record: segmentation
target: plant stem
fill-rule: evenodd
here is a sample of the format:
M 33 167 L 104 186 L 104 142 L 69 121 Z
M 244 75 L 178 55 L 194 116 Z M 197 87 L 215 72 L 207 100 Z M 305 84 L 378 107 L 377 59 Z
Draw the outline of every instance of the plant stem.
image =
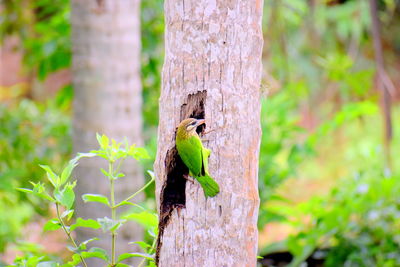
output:
M 116 220 L 116 211 L 115 200 L 114 183 L 115 181 L 113 168 L 114 162 L 109 162 L 110 185 L 111 187 L 110 191 L 111 205 L 111 216 L 114 223 Z M 112 253 L 111 266 L 115 266 L 116 243 L 116 235 L 115 230 L 113 230 L 111 231 L 112 241 Z
M 127 202 L 134 197 L 140 193 L 148 187 L 154 180 L 154 178 L 152 178 L 149 182 L 136 192 L 127 198 L 116 205 L 115 206 L 114 208 L 120 207 L 120 206 L 124 205 L 124 202 Z M 112 206 L 114 206 L 113 203 Z
M 120 159 L 116 169 L 115 168 L 115 173 L 118 174 L 120 170 L 121 166 L 124 161 L 123 157 L 122 159 Z
M 154 253 L 153 252 L 153 251 L 155 247 L 157 239 L 158 238 L 154 238 L 152 245 L 148 252 L 148 254 Z M 143 259 L 138 266 L 139 267 L 141 267 L 143 263 L 146 263 L 144 262 L 148 259 L 144 258 Z
M 71 232 L 67 229 L 65 224 L 62 218 L 61 217 L 59 209 L 59 205 L 60 204 L 56 203 L 56 209 L 57 217 L 62 227 L 62 228 L 67 235 L 70 240 L 74 246 L 74 247 L 78 249 L 78 247 L 74 239 L 71 234 Z M 79 255 L 80 258 L 82 263 L 85 267 L 88 267 L 83 257 Z

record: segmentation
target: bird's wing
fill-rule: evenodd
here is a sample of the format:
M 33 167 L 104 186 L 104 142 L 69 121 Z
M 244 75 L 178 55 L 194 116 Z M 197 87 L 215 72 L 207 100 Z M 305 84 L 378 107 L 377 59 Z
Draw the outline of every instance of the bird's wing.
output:
M 182 160 L 189 169 L 194 176 L 200 176 L 202 168 L 202 147 L 201 140 L 198 138 L 194 137 L 190 137 L 190 138 L 183 140 L 178 143 L 177 144 L 179 152 L 179 154 Z
M 201 148 L 202 154 L 202 164 L 201 173 L 203 176 L 207 174 L 208 172 L 208 158 L 210 155 L 210 150 L 202 146 L 202 150 Z

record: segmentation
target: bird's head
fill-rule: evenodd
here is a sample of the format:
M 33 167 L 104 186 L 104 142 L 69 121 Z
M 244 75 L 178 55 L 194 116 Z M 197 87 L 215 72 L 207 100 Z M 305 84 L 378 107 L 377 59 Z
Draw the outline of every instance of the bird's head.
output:
M 182 134 L 191 135 L 196 133 L 196 131 L 197 127 L 205 123 L 205 120 L 203 119 L 188 118 L 180 122 L 179 126 L 178 127 L 178 132 L 180 132 Z

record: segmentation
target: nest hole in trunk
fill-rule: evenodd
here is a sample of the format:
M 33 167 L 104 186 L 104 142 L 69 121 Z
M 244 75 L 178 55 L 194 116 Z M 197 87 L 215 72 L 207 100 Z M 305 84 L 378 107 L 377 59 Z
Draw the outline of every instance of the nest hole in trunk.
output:
M 185 208 L 186 202 L 185 188 L 187 180 L 183 177 L 188 175 L 189 171 L 178 154 L 175 144 L 174 144 L 173 148 L 168 150 L 165 157 L 166 178 L 161 190 L 160 199 L 160 207 L 159 232 L 157 241 L 156 260 L 156 264 L 158 264 L 159 254 L 162 244 L 162 239 L 165 228 L 168 224 L 173 210 Z M 207 94 L 207 91 L 198 91 L 197 93 L 189 94 L 185 102 L 181 105 L 180 112 L 180 121 L 181 121 L 187 118 L 205 119 L 205 102 Z M 200 134 L 204 132 L 206 126 L 203 124 L 196 129 L 197 133 Z

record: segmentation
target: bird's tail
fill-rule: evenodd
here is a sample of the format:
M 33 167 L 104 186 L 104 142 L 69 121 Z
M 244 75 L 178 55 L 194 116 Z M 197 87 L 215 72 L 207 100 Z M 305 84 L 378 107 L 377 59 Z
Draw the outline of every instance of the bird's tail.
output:
M 196 178 L 202 187 L 204 191 L 205 196 L 208 197 L 213 197 L 219 193 L 220 189 L 218 184 L 213 178 L 206 174 L 205 176 L 201 176 L 197 177 Z

